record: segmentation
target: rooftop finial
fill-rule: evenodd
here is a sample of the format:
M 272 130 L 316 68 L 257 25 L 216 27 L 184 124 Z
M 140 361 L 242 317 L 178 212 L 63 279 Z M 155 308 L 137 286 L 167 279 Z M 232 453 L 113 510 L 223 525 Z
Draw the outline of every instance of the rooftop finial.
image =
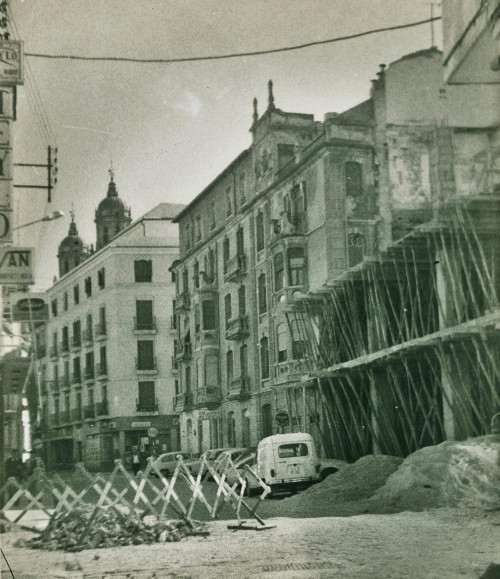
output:
M 114 180 L 114 176 L 113 163 L 111 159 L 111 165 L 109 171 L 108 171 L 110 176 L 110 180 L 112 181 Z
M 254 123 L 258 121 L 258 103 L 257 98 L 254 98 L 253 101 L 253 121 Z
M 70 211 L 70 214 L 72 222 L 76 221 L 75 220 L 75 214 L 73 204 L 72 207 Z
M 268 85 L 268 109 L 272 110 L 275 108 L 274 101 L 273 88 L 273 84 L 272 80 L 269 80 Z

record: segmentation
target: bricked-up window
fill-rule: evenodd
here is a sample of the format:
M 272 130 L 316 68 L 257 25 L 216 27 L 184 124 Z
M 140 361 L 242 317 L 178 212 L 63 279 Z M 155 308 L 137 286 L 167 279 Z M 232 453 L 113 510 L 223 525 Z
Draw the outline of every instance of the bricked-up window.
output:
M 138 340 L 137 345 L 137 370 L 155 370 L 154 347 L 154 342 L 151 340 Z
M 207 386 L 218 385 L 220 381 L 219 378 L 219 361 L 218 356 L 212 355 L 208 355 L 205 359 L 205 383 Z
M 229 320 L 231 319 L 232 315 L 232 301 L 231 294 L 226 294 L 225 298 L 224 299 L 224 307 L 225 315 L 226 329 L 228 326 Z
M 79 285 L 75 285 L 73 288 L 73 300 L 75 305 L 78 305 L 80 300 L 80 298 Z
M 155 386 L 155 381 L 139 381 L 138 384 L 138 398 L 137 409 L 140 411 L 153 411 L 156 409 Z
M 225 237 L 223 241 L 223 272 L 227 274 L 227 264 L 230 258 L 230 242 L 228 237 Z
M 97 278 L 98 276 L 98 286 L 101 290 L 105 288 L 105 268 L 102 268 L 98 270 Z
M 266 275 L 263 273 L 258 276 L 258 304 L 259 314 L 264 314 L 267 310 L 267 296 L 266 279 Z
M 226 367 L 227 381 L 229 385 L 232 380 L 234 375 L 234 363 L 233 352 L 232 350 L 228 350 L 226 354 Z
M 275 291 L 280 291 L 284 286 L 284 261 L 283 254 L 280 252 L 274 256 L 274 287 Z
M 289 285 L 294 286 L 303 285 L 305 282 L 305 265 L 304 248 L 299 247 L 288 248 L 288 263 Z
M 363 181 L 362 164 L 352 161 L 346 162 L 344 167 L 345 175 L 345 179 L 346 195 L 356 197 L 360 197 L 363 193 Z
M 261 375 L 261 379 L 265 379 L 269 378 L 269 355 L 268 338 L 266 337 L 262 337 L 259 344 L 260 346 L 260 357 Z
M 282 323 L 277 326 L 277 335 L 276 339 L 277 347 L 277 360 L 279 364 L 287 360 L 287 329 L 286 324 Z
M 84 281 L 84 285 L 85 293 L 87 297 L 91 297 L 92 293 L 92 282 L 91 277 L 87 277 Z
M 58 313 L 58 309 L 57 300 L 55 297 L 51 302 L 51 309 L 52 315 L 53 317 L 57 317 Z
M 239 315 L 245 315 L 246 313 L 246 287 L 245 285 L 241 285 L 238 289 L 238 305 Z
M 134 268 L 135 282 L 152 282 L 152 260 L 134 260 Z
M 235 415 L 233 411 L 227 413 L 227 427 L 228 447 L 236 447 L 236 428 Z
M 216 330 L 216 302 L 213 298 L 209 300 L 204 300 L 202 303 L 202 308 L 203 330 Z
M 257 251 L 260 251 L 264 249 L 264 242 L 265 244 L 264 235 L 264 214 L 260 210 L 256 218 L 256 243 Z
M 152 300 L 136 300 L 136 330 L 153 330 L 153 304 Z

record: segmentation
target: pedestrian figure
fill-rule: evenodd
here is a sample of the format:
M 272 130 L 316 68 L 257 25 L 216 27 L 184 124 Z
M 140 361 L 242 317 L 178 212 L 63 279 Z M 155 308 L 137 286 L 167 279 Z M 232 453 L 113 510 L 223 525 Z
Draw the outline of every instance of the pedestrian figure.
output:
M 135 446 L 133 449 L 132 456 L 132 466 L 134 475 L 137 475 L 141 467 L 140 463 L 140 459 L 138 450 Z

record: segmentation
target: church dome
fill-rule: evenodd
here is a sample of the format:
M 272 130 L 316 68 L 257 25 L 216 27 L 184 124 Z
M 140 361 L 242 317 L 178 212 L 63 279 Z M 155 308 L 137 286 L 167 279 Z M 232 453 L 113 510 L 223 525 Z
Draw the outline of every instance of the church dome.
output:
M 116 185 L 112 178 L 108 186 L 107 196 L 100 202 L 96 211 L 96 216 L 107 216 L 119 217 L 131 214 L 130 211 L 125 205 L 118 195 Z
M 111 178 L 109 183 L 106 197 L 100 202 L 95 213 L 95 218 L 97 238 L 96 245 L 97 251 L 108 244 L 110 240 L 131 223 L 131 211 L 119 197 L 114 179 L 114 173 L 111 168 L 109 172 Z
M 72 221 L 69 228 L 68 234 L 61 242 L 59 246 L 59 251 L 60 253 L 64 251 L 79 252 L 84 248 L 84 243 L 78 234 L 76 223 Z
M 68 234 L 61 242 L 58 249 L 59 271 L 60 276 L 64 275 L 70 271 L 80 263 L 88 256 L 89 252 L 88 248 L 79 236 L 76 224 L 74 220 L 74 212 L 71 211 L 72 220 L 69 229 Z

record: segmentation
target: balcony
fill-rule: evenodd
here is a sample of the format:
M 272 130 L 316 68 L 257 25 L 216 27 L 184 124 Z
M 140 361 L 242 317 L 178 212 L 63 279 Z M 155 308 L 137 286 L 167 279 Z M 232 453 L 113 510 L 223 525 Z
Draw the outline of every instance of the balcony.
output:
M 183 292 L 181 293 L 176 295 L 175 302 L 175 312 L 180 312 L 185 311 L 190 309 L 190 296 L 188 292 Z
M 58 349 L 57 344 L 55 344 L 50 347 L 49 354 L 51 358 L 56 358 L 58 355 Z
M 244 400 L 250 397 L 250 376 L 242 376 L 231 380 L 229 391 L 226 397 L 230 400 Z
M 105 363 L 98 363 L 97 366 L 97 376 L 100 377 L 107 376 L 108 371 L 107 370 L 107 364 Z
M 158 411 L 158 402 L 156 398 L 154 402 L 152 401 L 140 401 L 136 398 L 136 411 L 138 412 L 149 413 L 157 413 Z
M 84 331 L 83 336 L 83 341 L 84 345 L 92 345 L 93 343 L 93 333 L 92 328 L 88 328 Z
M 81 349 L 82 344 L 81 340 L 81 336 L 78 334 L 79 335 L 74 335 L 72 339 L 72 345 L 71 343 L 72 350 L 77 350 Z
M 149 375 L 154 375 L 158 373 L 157 363 L 156 356 L 155 358 L 146 360 L 139 360 L 136 357 L 136 372 L 140 374 Z
M 97 416 L 105 416 L 109 415 L 109 411 L 108 400 L 106 399 L 99 402 L 96 405 L 96 410 Z
M 83 420 L 82 413 L 82 407 L 74 409 L 71 412 L 73 422 L 80 422 Z
M 226 340 L 241 340 L 247 337 L 249 334 L 248 315 L 244 314 L 233 318 L 228 321 L 226 329 Z
M 98 323 L 100 324 L 95 325 L 94 332 L 94 340 L 99 341 L 107 338 L 107 328 L 105 323 L 103 322 Z
M 64 412 L 60 412 L 60 424 L 66 424 L 70 423 L 70 412 L 68 411 L 62 411 Z
M 193 402 L 192 395 L 189 391 L 185 393 L 180 393 L 175 396 L 173 402 L 174 411 L 179 412 L 191 410 Z
M 237 281 L 246 275 L 247 271 L 247 262 L 246 255 L 241 254 L 235 256 L 227 261 L 225 265 L 224 279 L 226 282 L 230 282 Z
M 87 419 L 92 419 L 96 417 L 96 414 L 94 405 L 88 405 L 84 407 L 84 418 Z
M 94 380 L 95 376 L 94 366 L 90 366 L 85 368 L 85 374 L 84 372 L 85 379 L 86 381 L 90 381 Z
M 199 330 L 195 333 L 196 345 L 202 347 L 218 347 L 218 330 Z
M 79 372 L 74 372 L 72 375 L 72 383 L 75 384 L 81 384 L 81 373 Z
M 147 320 L 138 319 L 134 317 L 134 334 L 156 334 L 157 332 L 156 317 L 151 318 L 153 319 Z
M 177 350 L 175 356 L 175 362 L 191 360 L 192 356 L 192 347 L 190 342 L 185 342 L 182 346 L 182 347 Z
M 69 354 L 70 349 L 68 340 L 64 340 L 60 342 L 59 347 L 60 353 L 61 355 L 65 355 Z
M 204 388 L 198 388 L 195 392 L 195 406 L 200 407 L 208 408 L 217 406 L 221 403 L 222 399 L 222 391 L 220 387 L 208 387 Z

